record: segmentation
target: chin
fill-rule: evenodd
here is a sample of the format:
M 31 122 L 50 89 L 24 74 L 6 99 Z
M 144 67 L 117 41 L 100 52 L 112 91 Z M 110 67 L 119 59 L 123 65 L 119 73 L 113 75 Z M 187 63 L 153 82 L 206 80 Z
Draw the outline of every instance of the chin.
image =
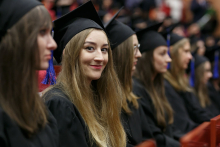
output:
M 101 78 L 101 74 L 100 76 L 92 76 L 88 79 L 94 80 L 97 80 Z
M 41 64 L 39 71 L 40 70 L 47 70 L 49 66 L 49 63 L 44 63 L 46 64 Z

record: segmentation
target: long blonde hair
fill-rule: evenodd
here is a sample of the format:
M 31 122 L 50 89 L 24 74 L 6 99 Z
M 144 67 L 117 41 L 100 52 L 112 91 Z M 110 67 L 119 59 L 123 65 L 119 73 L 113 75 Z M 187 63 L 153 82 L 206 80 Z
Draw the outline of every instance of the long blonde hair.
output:
M 89 131 L 91 144 L 95 142 L 98 146 L 103 147 L 122 147 L 126 146 L 126 137 L 122 125 L 120 121 L 120 115 L 122 99 L 122 94 L 121 90 L 120 83 L 114 70 L 113 64 L 112 53 L 110 48 L 108 51 L 108 62 L 106 66 L 101 75 L 100 79 L 93 81 L 89 87 L 88 82 L 84 75 L 84 73 L 80 64 L 79 59 L 80 52 L 84 44 L 84 42 L 87 37 L 94 29 L 87 29 L 79 33 L 72 38 L 65 47 L 65 51 L 62 58 L 62 69 L 57 79 L 57 85 L 54 86 L 62 89 L 69 98 L 72 103 L 76 106 L 85 122 Z
M 134 53 L 133 44 L 133 40 L 132 36 L 131 36 L 119 45 L 112 51 L 113 55 L 113 60 L 115 68 L 115 70 L 117 74 L 121 84 L 123 93 L 124 93 L 122 105 L 122 109 L 128 114 L 130 114 L 132 113 L 128 105 L 128 102 L 131 102 L 133 106 L 137 109 L 138 107 L 138 103 L 137 101 L 138 97 L 133 94 L 132 89 L 132 72 Z
M 26 135 L 30 137 L 37 132 L 46 125 L 47 121 L 47 113 L 46 108 L 44 104 L 40 98 L 38 94 L 38 90 L 36 70 L 39 66 L 40 63 L 39 50 L 37 39 L 40 29 L 44 28 L 44 27 L 48 28 L 52 27 L 52 22 L 49 14 L 46 9 L 42 6 L 37 6 L 31 10 L 20 19 L 14 26 L 9 29 L 7 33 L 2 39 L 0 43 L 0 79 L 1 83 L 0 90 L 0 105 L 4 111 L 8 114 L 10 118 L 16 122 Z
M 187 76 L 185 75 L 185 71 L 184 69 L 180 69 L 180 64 L 181 64 L 179 60 L 180 57 L 179 50 L 182 49 L 185 44 L 185 43 L 189 41 L 187 38 L 183 38 L 183 39 L 179 41 L 175 44 L 172 47 L 172 49 L 170 53 L 172 60 L 171 66 L 170 70 L 167 71 L 164 76 L 175 89 L 179 91 L 185 91 L 192 92 L 192 89 L 190 88 Z
M 173 123 L 173 111 L 165 95 L 164 83 L 162 82 L 164 81 L 163 74 L 159 73 L 158 73 L 154 79 L 153 81 L 152 78 L 155 74 L 155 70 L 153 62 L 154 61 L 153 56 L 154 49 L 150 51 L 146 52 L 143 53 L 141 58 L 140 58 L 136 67 L 136 71 L 134 72 L 134 76 L 141 81 L 144 85 L 147 91 L 151 97 L 151 99 L 153 103 L 156 114 L 156 118 L 158 125 L 165 129 L 167 124 L 166 123 L 166 114 L 168 117 L 168 123 L 171 124 Z
M 210 98 L 209 98 L 208 94 L 208 90 L 207 85 L 202 82 L 203 77 L 205 72 L 205 63 L 207 62 L 205 62 L 201 64 L 195 69 L 195 91 L 200 103 L 200 105 L 204 108 L 211 104 Z

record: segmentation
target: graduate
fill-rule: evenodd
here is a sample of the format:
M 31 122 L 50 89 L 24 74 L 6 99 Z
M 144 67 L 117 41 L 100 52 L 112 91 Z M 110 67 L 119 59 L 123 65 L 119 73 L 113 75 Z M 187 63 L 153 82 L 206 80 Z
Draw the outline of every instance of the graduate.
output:
M 0 147 L 58 147 L 59 143 L 58 140 L 59 138 L 56 120 L 53 117 L 47 110 L 45 105 L 38 95 L 38 90 L 36 70 L 44 70 L 48 68 L 52 50 L 56 49 L 57 46 L 51 35 L 52 23 L 50 16 L 48 12 L 41 3 L 35 0 L 2 0 L 0 4 L 0 80 L 1 82 L 0 91 Z
M 114 16 L 106 25 L 106 31 L 110 40 L 111 44 L 113 59 L 115 70 L 117 74 L 120 81 L 123 93 L 122 109 L 122 113 L 121 115 L 124 128 L 127 135 L 127 146 L 135 146 L 139 144 L 146 139 L 153 138 L 148 124 L 146 118 L 142 115 L 144 115 L 143 110 L 139 106 L 138 97 L 133 94 L 132 89 L 132 74 L 135 69 L 136 64 L 138 60 L 141 56 L 139 49 L 140 45 L 137 39 L 135 32 L 128 26 L 116 20 L 118 14 L 122 8 L 114 15 Z
M 219 51 L 220 51 L 218 46 L 212 46 L 214 47 L 210 47 L 209 50 L 206 50 L 205 56 L 208 58 L 211 64 L 211 70 L 213 75 L 209 82 L 208 83 L 208 93 L 211 100 L 217 107 L 220 112 L 220 89 L 219 84 L 220 86 L 219 81 L 219 68 L 220 70 L 219 65 L 220 65 L 219 62 Z
M 180 130 L 185 133 L 189 132 L 190 131 L 200 124 L 205 121 L 209 121 L 212 117 L 212 115 L 200 106 L 198 100 L 193 92 L 193 91 L 189 84 L 189 81 L 185 73 L 185 72 L 192 57 L 190 50 L 190 44 L 188 39 L 177 35 L 172 33 L 171 35 L 170 44 L 171 45 L 170 50 L 170 55 L 172 59 L 172 64 L 171 62 L 170 68 L 165 74 L 164 76 L 166 80 L 165 81 L 165 90 L 166 96 L 168 99 L 175 113 L 174 114 L 174 125 Z
M 192 79 L 195 79 L 194 87 L 196 94 L 197 97 L 201 106 L 202 107 L 204 108 L 215 116 L 219 115 L 220 113 L 216 105 L 209 97 L 208 93 L 208 89 L 207 84 L 209 80 L 212 76 L 211 68 L 211 64 L 207 58 L 202 56 L 197 55 L 196 54 L 194 58 L 195 60 L 195 74 L 190 76 L 196 76 Z
M 74 146 L 81 147 L 93 147 L 97 146 L 108 147 L 122 147 L 126 146 L 126 135 L 120 120 L 120 116 L 122 97 L 120 83 L 114 70 L 111 48 L 103 25 L 91 1 L 89 1 L 71 12 L 54 21 L 54 38 L 58 45 L 58 49 L 54 52 L 54 56 L 58 63 L 62 63 L 62 68 L 57 78 L 57 84 L 46 89 L 43 96 L 49 109 L 57 120 L 60 138 L 59 137 L 60 147 L 66 147 Z
M 180 147 L 179 139 L 182 135 L 182 133 L 173 127 L 173 111 L 165 95 L 163 81 L 163 75 L 167 70 L 168 63 L 172 61 L 171 60 L 168 54 L 168 50 L 167 43 L 163 36 L 157 32 L 158 28 L 160 27 L 162 23 L 152 26 L 147 28 L 136 33 L 141 45 L 140 50 L 143 56 L 139 60 L 136 66 L 136 69 L 134 73 L 133 84 L 133 91 L 140 99 L 140 104 L 143 109 L 148 122 L 149 122 L 150 127 L 158 147 Z

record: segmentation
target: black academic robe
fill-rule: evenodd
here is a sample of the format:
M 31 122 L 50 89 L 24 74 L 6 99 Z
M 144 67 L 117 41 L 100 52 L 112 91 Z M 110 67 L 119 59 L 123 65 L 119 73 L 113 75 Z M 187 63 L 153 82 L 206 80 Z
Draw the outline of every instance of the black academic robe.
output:
M 0 147 L 58 147 L 59 145 L 59 136 L 56 121 L 50 113 L 49 114 L 48 118 L 48 122 L 46 126 L 42 129 L 40 130 L 34 135 L 30 138 L 27 137 L 22 130 L 15 121 L 12 120 L 0 106 Z
M 73 103 L 69 100 L 68 96 L 61 90 L 57 88 L 52 88 L 51 90 L 46 93 L 43 97 L 46 101 L 46 104 L 49 109 L 57 121 L 57 123 L 59 131 L 59 137 L 60 147 L 68 147 L 72 146 L 81 147 L 94 147 L 98 146 L 94 143 L 91 143 L 89 137 L 89 133 L 86 125 L 80 113 Z
M 198 100 L 194 94 L 190 92 L 188 92 L 176 91 L 170 83 L 166 80 L 165 81 L 165 90 L 166 96 L 172 107 L 174 111 L 174 125 L 183 132 L 186 133 L 190 131 L 196 127 L 200 124 L 206 121 L 209 121 L 213 116 L 212 114 L 201 107 Z
M 122 110 L 121 117 L 123 126 L 127 136 L 127 147 L 130 147 L 135 146 L 148 139 L 154 138 L 153 137 L 151 130 L 145 117 L 143 111 L 140 106 L 138 109 L 134 108 L 132 104 L 130 103 L 128 103 L 129 107 L 132 112 L 132 114 L 128 114 L 123 111 Z
M 134 94 L 140 97 L 139 102 L 145 114 L 146 120 L 147 118 L 148 124 L 146 125 L 149 125 L 151 129 L 153 135 L 158 147 L 179 147 L 180 145 L 179 141 L 178 141 L 180 137 L 182 137 L 183 134 L 177 129 L 172 125 L 167 125 L 165 132 L 159 125 L 158 127 L 157 121 L 155 117 L 155 110 L 150 96 L 143 85 L 140 81 L 134 78 L 133 79 L 133 90 Z
M 209 97 L 214 105 L 215 105 L 215 108 L 218 109 L 218 114 L 220 111 L 220 92 L 216 90 L 211 82 L 208 82 L 208 86 L 207 84 L 208 88 L 208 91 Z

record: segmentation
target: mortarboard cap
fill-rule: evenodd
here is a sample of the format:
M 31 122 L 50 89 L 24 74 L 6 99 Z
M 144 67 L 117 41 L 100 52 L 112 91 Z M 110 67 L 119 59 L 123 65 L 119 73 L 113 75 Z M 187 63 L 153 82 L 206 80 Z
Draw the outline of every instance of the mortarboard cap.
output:
M 166 41 L 161 34 L 157 32 L 157 31 L 162 24 L 163 23 L 158 23 L 158 24 L 151 26 L 139 31 L 136 33 L 139 41 L 141 45 L 140 47 L 140 51 L 141 53 L 155 49 L 156 47 L 163 46 L 167 46 L 167 42 Z
M 105 29 L 91 1 L 88 2 L 84 4 L 72 11 L 58 19 L 54 21 L 54 39 L 56 42 L 58 46 L 58 47 L 54 52 L 54 56 L 57 62 L 60 63 L 63 50 L 68 42 L 70 41 L 72 37 L 73 37 L 80 32 L 86 29 L 91 28 L 95 28 L 105 30 Z
M 116 18 L 121 10 L 124 8 L 122 7 L 112 18 L 105 26 L 108 37 L 111 43 L 111 49 L 113 49 L 117 47 L 117 46 L 123 42 L 128 38 L 134 34 L 136 33 L 128 26 L 116 20 Z
M 195 68 L 196 68 L 201 64 L 207 61 L 209 61 L 206 57 L 198 55 L 195 55 L 194 60 L 195 58 Z
M 178 34 L 172 33 L 171 32 L 170 39 L 170 44 L 171 46 L 178 42 L 184 38 L 185 38 L 185 37 L 177 35 Z
M 36 0 L 1 0 L 0 3 L 0 42 L 1 40 L 1 39 L 6 33 L 8 29 L 9 29 L 16 23 L 27 13 L 32 9 L 37 6 L 43 4 Z

